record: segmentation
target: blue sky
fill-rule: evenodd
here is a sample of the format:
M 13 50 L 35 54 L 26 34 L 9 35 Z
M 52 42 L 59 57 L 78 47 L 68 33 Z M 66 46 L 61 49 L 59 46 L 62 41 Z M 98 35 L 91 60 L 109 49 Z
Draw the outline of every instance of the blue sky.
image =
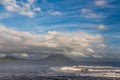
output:
M 118 0 L 4 0 L 0 0 L 0 23 L 1 25 L 7 27 L 5 28 L 13 29 L 20 32 L 29 32 L 32 34 L 43 35 L 48 34 L 49 31 L 58 32 L 65 33 L 63 32 L 69 33 L 82 31 L 93 35 L 99 34 L 104 38 L 104 42 L 103 43 L 108 47 L 105 49 L 100 51 L 107 54 L 109 53 L 117 55 L 119 55 L 120 51 L 120 7 L 119 9 L 120 1 Z M 74 36 L 73 34 L 71 37 Z

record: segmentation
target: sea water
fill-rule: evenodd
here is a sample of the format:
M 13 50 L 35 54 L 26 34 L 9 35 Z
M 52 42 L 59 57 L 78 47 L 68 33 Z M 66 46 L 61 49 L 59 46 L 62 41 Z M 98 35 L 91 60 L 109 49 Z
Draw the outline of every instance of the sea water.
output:
M 33 75 L 42 76 L 72 76 L 70 75 L 79 76 L 87 76 L 104 77 L 120 77 L 120 63 L 118 62 L 113 62 L 115 63 L 109 62 L 104 62 L 94 63 L 96 62 L 92 63 L 84 62 L 85 63 L 79 62 L 81 63 L 53 63 L 37 62 L 0 62 L 0 77 L 6 76 L 17 75 L 17 76 L 20 75 L 28 75 L 35 76 Z M 84 68 L 88 70 L 86 71 L 81 71 L 81 68 Z

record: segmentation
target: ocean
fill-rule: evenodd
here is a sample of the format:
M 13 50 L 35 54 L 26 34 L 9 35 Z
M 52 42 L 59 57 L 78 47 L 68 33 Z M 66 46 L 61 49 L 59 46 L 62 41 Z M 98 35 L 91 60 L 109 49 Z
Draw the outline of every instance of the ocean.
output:
M 48 77 L 53 76 L 81 76 L 86 77 L 84 76 L 96 77 L 100 77 L 109 78 L 107 77 L 112 78 L 110 77 L 119 78 L 120 76 L 120 63 L 118 62 L 93 62 L 95 63 L 91 62 L 91 63 L 86 62 L 82 63 L 84 62 L 76 63 L 54 63 L 38 62 L 0 62 L 0 78 L 4 78 L 5 76 L 9 76 L 9 77 L 14 75 L 15 76 L 24 76 L 22 75 L 31 76 L 29 77 L 34 76 L 32 77 L 37 76 L 37 77 L 40 76 L 50 76 Z

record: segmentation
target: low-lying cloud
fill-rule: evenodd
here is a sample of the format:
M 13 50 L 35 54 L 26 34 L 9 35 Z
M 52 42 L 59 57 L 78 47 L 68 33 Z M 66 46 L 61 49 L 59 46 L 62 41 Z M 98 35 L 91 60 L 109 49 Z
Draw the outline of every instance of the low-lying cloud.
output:
M 33 34 L 29 32 L 23 32 L 9 28 L 6 27 L 2 25 L 0 25 L 0 52 L 3 53 L 11 54 L 16 53 L 25 53 L 30 54 L 28 53 L 37 54 L 41 54 L 39 55 L 48 54 L 63 54 L 69 56 L 77 57 L 81 56 L 82 57 L 88 57 L 93 55 L 93 53 L 97 53 L 97 50 L 95 49 L 102 49 L 106 48 L 106 45 L 104 44 L 104 40 L 102 36 L 103 35 L 97 34 L 90 34 L 86 32 L 82 31 L 74 32 L 62 32 L 50 31 L 46 34 Z M 21 55 L 24 56 L 26 56 L 26 54 Z M 17 55 L 18 57 L 18 54 Z

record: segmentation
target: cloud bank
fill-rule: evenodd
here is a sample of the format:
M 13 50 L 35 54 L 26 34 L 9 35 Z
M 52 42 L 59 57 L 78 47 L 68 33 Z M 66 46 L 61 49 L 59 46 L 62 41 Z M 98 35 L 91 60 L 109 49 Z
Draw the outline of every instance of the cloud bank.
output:
M 9 28 L 6 27 L 2 25 L 0 25 L 0 52 L 3 53 L 8 53 L 12 54 L 15 53 L 14 55 L 20 55 L 16 54 L 17 53 L 23 53 L 42 54 L 40 55 L 47 54 L 63 54 L 69 56 L 79 57 L 79 56 L 83 57 L 87 57 L 92 56 L 92 53 L 96 53 L 96 49 L 104 49 L 106 45 L 105 46 L 104 41 L 102 35 L 98 34 L 91 34 L 81 31 L 69 33 L 70 32 L 62 32 L 50 31 L 46 34 L 33 34 L 29 32 L 23 32 Z M 23 56 L 28 57 L 28 55 L 26 54 L 22 54 L 19 56 Z

